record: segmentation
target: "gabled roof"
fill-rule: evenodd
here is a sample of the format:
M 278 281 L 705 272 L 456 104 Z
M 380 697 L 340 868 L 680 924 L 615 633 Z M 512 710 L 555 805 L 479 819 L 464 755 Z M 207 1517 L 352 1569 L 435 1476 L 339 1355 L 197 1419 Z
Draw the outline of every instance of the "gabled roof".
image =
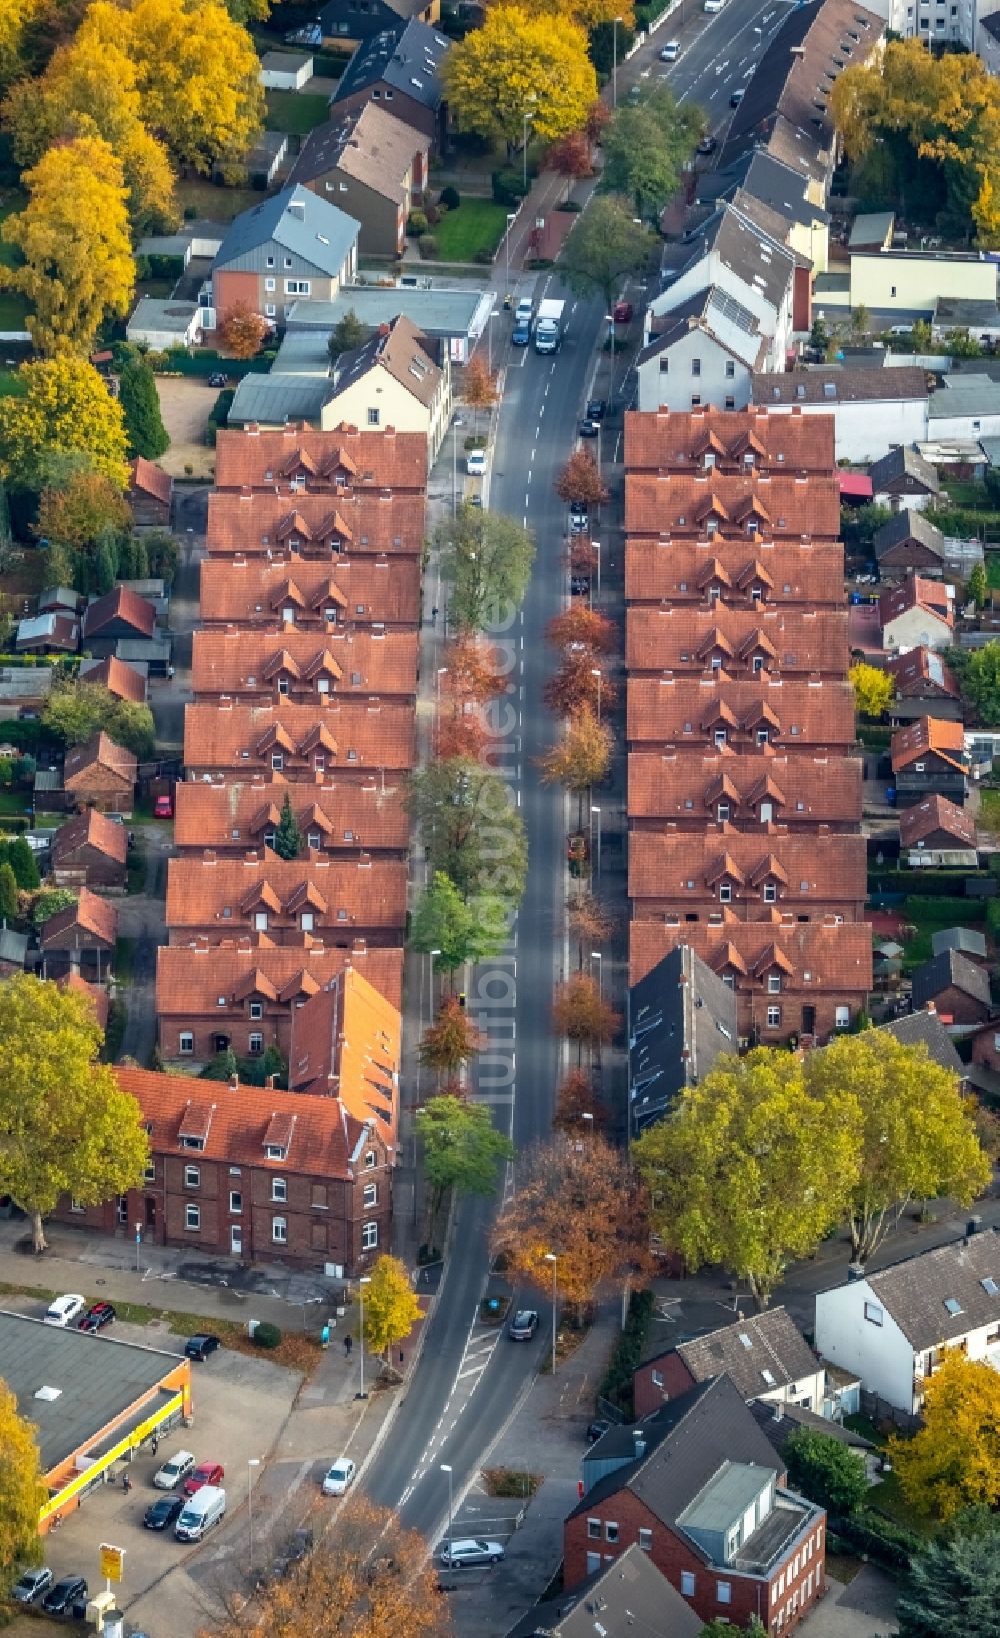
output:
M 289 185 L 308 184 L 334 169 L 363 182 L 368 188 L 397 204 L 416 153 L 428 147 L 427 138 L 377 104 L 370 102 L 358 110 L 314 129 L 306 138 L 289 176 Z
M 941 694 L 960 700 L 961 691 L 953 672 L 938 652 L 921 645 L 904 653 L 889 657 L 885 662 L 885 669 L 892 678 L 897 696 L 918 698 L 928 695 Z
M 88 846 L 124 867 L 127 860 L 128 837 L 125 826 L 113 822 L 96 809 L 88 809 L 59 827 L 52 838 L 52 859 L 58 865 L 67 855 L 82 846 Z
M 381 326 L 369 340 L 353 352 L 342 354 L 334 367 L 334 385 L 328 401 L 333 403 L 375 370 L 383 370 L 426 409 L 433 404 L 441 389 L 442 372 L 432 355 L 437 347 L 408 319 L 399 314 L 387 325 Z
M 954 626 L 954 608 L 952 600 L 941 582 L 928 579 L 911 572 L 897 585 L 885 589 L 879 596 L 879 619 L 883 628 L 910 610 L 917 609 L 924 615 L 942 622 L 950 628 Z
M 404 553 L 419 556 L 425 535 L 425 503 L 423 494 L 395 493 L 388 497 L 378 490 L 345 489 L 307 494 L 276 493 L 274 488 L 269 492 L 215 492 L 209 496 L 206 543 L 209 554 L 270 556 L 271 560 L 300 553 L 323 556 L 327 573 L 336 576 L 342 558 L 359 561 L 376 556 L 395 559 Z
M 291 758 L 291 768 L 323 749 L 327 754 L 326 774 L 339 770 L 401 772 L 415 765 L 415 721 L 412 707 L 402 702 L 377 703 L 333 697 L 327 705 L 290 703 L 286 700 L 258 705 L 189 704 L 185 707 L 184 760 L 189 767 L 257 773 L 266 765 L 270 771 L 272 753 L 282 749 Z
M 144 704 L 147 696 L 147 678 L 142 672 L 112 655 L 100 660 L 82 660 L 79 673 L 81 681 L 101 685 L 118 698 Z
M 725 411 L 712 405 L 689 410 L 626 411 L 625 418 L 624 459 L 627 472 L 689 471 L 704 465 L 705 449 L 711 446 L 718 467 L 744 471 L 748 454 L 753 456 L 752 464 L 758 471 L 811 472 L 828 475 L 834 471 L 834 419 L 769 413 L 767 406 L 751 406 L 739 411 Z
M 630 926 L 630 983 L 634 985 L 679 943 L 688 943 L 720 977 L 726 970 L 733 972 L 739 991 L 752 973 L 765 974 L 769 965 L 780 965 L 784 976 L 783 988 L 807 1001 L 818 995 L 833 995 L 840 999 L 872 989 L 872 948 L 870 927 L 862 923 L 818 921 L 782 925 L 778 922 L 748 922 L 730 918 L 719 924 L 682 924 L 674 928 L 655 921 L 633 922 Z M 759 993 L 760 976 L 753 981 Z
M 322 632 L 306 630 L 249 631 L 235 625 L 221 629 L 195 631 L 193 639 L 191 685 L 194 696 L 208 694 L 277 693 L 279 675 L 315 693 L 317 678 L 325 675 L 331 695 L 416 695 L 418 633 L 373 633 L 369 627 Z
M 795 539 L 764 540 L 739 537 L 721 540 L 718 534 L 699 540 L 638 538 L 625 542 L 625 592 L 627 603 L 681 605 L 703 595 L 713 583 L 721 589 L 721 605 L 732 604 L 746 609 L 753 585 L 764 588 L 765 600 L 760 607 L 771 609 L 799 603 L 808 608 L 843 608 L 843 549 L 839 542 L 805 542 Z
M 754 1400 L 749 1407 L 759 1426 L 778 1454 L 783 1457 L 786 1444 L 795 1433 L 805 1430 L 821 1435 L 862 1454 L 876 1451 L 873 1443 L 844 1425 L 792 1401 L 774 1402 Z
M 878 1026 L 905 1046 L 924 1045 L 929 1057 L 943 1068 L 961 1078 L 968 1072 L 959 1057 L 951 1037 L 931 1003 L 918 1011 Z
M 385 84 L 428 109 L 437 110 L 444 94 L 439 71 L 450 47 L 450 40 L 421 21 L 414 19 L 406 23 L 402 21 L 359 45 L 338 83 L 332 106 L 379 84 Z
M 632 989 L 630 997 L 629 1088 L 631 1129 L 638 1133 L 663 1115 L 682 1088 L 697 1084 L 708 1073 L 719 1055 L 736 1052 L 738 1044 L 735 996 L 730 988 L 686 945 L 676 947 Z
M 743 185 L 747 191 L 788 222 L 810 226 L 815 223 L 829 222 L 829 212 L 820 204 L 814 204 L 806 196 L 808 180 L 801 172 L 784 163 L 772 152 L 759 149 L 752 154 Z
M 958 848 L 970 848 L 976 845 L 976 827 L 971 815 L 939 794 L 934 794 L 921 801 L 901 810 L 899 817 L 901 846 L 904 850 L 918 846 L 927 837 L 943 831 Z
M 104 944 L 106 948 L 113 949 L 117 940 L 118 914 L 114 905 L 100 897 L 84 886 L 78 890 L 77 903 L 57 912 L 43 924 L 40 936 L 40 943 L 43 950 L 53 945 L 72 930 L 79 928 L 82 933 Z
M 734 896 L 760 898 L 760 889 L 765 880 L 776 883 L 780 903 L 837 902 L 864 901 L 866 894 L 866 846 L 861 835 L 829 834 L 820 841 L 805 831 L 769 833 L 727 831 L 722 834 L 713 828 L 702 833 L 636 831 L 630 836 L 628 894 L 636 903 L 636 914 L 643 915 L 642 900 L 666 900 L 681 912 L 686 899 L 704 898 L 706 887 L 725 878 L 748 891 Z
M 869 472 L 876 495 L 891 485 L 905 479 L 910 480 L 918 486 L 919 490 L 927 494 L 936 495 L 940 492 L 940 484 L 935 468 L 915 450 L 907 446 L 895 445 L 882 457 L 869 465 Z
M 874 1295 L 902 1331 L 916 1352 L 938 1346 L 1000 1321 L 1000 1235 L 993 1229 L 912 1257 L 865 1277 Z M 958 1306 L 955 1313 L 949 1303 Z
M 955 950 L 972 958 L 986 961 L 987 949 L 985 933 L 970 927 L 956 926 L 935 931 L 932 935 L 932 953 L 935 957 L 948 950 Z
M 349 965 L 354 966 L 396 1009 L 401 1006 L 403 949 L 375 947 L 357 941 L 352 948 L 255 945 L 248 935 L 213 946 L 202 938 L 157 949 L 156 1006 L 157 1016 L 180 1020 L 220 1016 L 220 997 L 229 1006 L 253 996 L 291 1009 L 326 986 Z
M 880 561 L 889 550 L 911 540 L 930 551 L 943 562 L 945 555 L 944 534 L 919 511 L 904 509 L 895 515 L 877 531 L 873 539 L 873 546 L 876 558 Z
M 721 752 L 691 746 L 661 752 L 656 750 L 630 752 L 628 760 L 628 811 L 630 818 L 672 821 L 715 819 L 717 801 L 730 800 L 732 821 L 751 820 L 758 826 L 758 805 L 763 798 L 772 801 L 776 821 L 811 824 L 857 822 L 861 812 L 862 788 L 862 763 L 860 757 L 762 754 L 759 749 Z M 725 781 L 726 792 L 714 790 Z
M 675 475 L 634 474 L 626 485 L 625 532 L 663 538 L 673 535 L 704 538 L 711 520 L 716 520 L 721 538 L 750 538 L 749 522 L 756 517 L 758 534 L 763 537 L 785 536 L 837 540 L 840 527 L 840 505 L 837 481 L 832 477 L 799 477 L 782 474 L 729 473 L 712 469 L 695 474 Z
M 109 624 L 118 620 L 128 625 L 136 635 L 150 639 L 154 634 L 156 623 L 156 611 L 153 604 L 140 597 L 128 587 L 119 584 L 110 592 L 91 603 L 83 614 L 82 633 L 84 642 L 101 634 Z
M 826 681 L 817 684 L 797 680 L 778 683 L 764 674 L 762 678 L 737 680 L 691 677 L 664 679 L 630 678 L 627 687 L 627 736 L 632 745 L 705 746 L 717 719 L 734 730 L 750 733 L 765 708 L 774 719 L 776 740 L 783 751 L 851 746 L 855 738 L 854 700 L 850 683 Z
M 785 1308 L 780 1306 L 744 1318 L 695 1338 L 677 1343 L 674 1350 L 697 1383 L 725 1373 L 745 1400 L 752 1400 L 816 1374 L 818 1361 Z M 664 1348 L 657 1357 L 663 1357 L 672 1350 Z
M 895 732 L 889 744 L 893 773 L 901 772 L 929 753 L 936 755 L 959 772 L 965 772 L 967 765 L 963 724 L 926 716 Z
M 767 149 L 776 159 L 825 186 L 831 169 L 830 156 L 818 136 L 808 133 L 793 124 L 780 114 L 767 139 Z
M 505 1638 L 599 1638 L 685 1638 L 698 1638 L 703 1626 L 700 1618 L 639 1546 L 635 1543 L 572 1591 L 537 1604 L 510 1629 Z
M 324 849 L 380 850 L 406 851 L 410 821 L 396 788 L 383 792 L 377 778 L 367 783 L 286 784 L 228 780 L 223 785 L 198 781 L 180 782 L 175 790 L 174 846 L 180 851 L 234 848 L 241 851 L 260 845 L 265 829 L 278 823 L 286 790 L 303 837 L 313 828 L 322 832 Z
M 172 934 L 183 935 L 185 929 L 211 928 L 230 933 L 252 924 L 254 911 L 262 905 L 271 913 L 287 920 L 301 909 L 312 908 L 323 927 L 343 927 L 346 936 L 356 927 L 378 930 L 402 930 L 405 923 L 406 893 L 406 862 L 383 859 L 341 859 L 308 850 L 301 857 L 286 861 L 264 846 L 241 857 L 213 855 L 174 857 L 168 861 L 165 920 Z
M 134 785 L 137 775 L 137 761 L 132 753 L 112 740 L 106 733 L 100 731 L 81 744 L 67 751 L 64 761 L 63 779 L 66 788 L 70 788 L 93 771 L 104 770 L 112 772 L 130 786 Z
M 360 228 L 356 221 L 323 198 L 300 186 L 291 185 L 236 217 L 225 237 L 213 264 L 213 271 L 221 271 L 273 242 L 303 263 L 330 277 L 337 277 L 357 241 Z
M 671 607 L 631 607 L 626 618 L 626 669 L 631 672 L 702 670 L 721 654 L 723 669 L 735 674 L 748 672 L 753 655 L 763 655 L 765 668 L 776 673 L 844 676 L 848 666 L 847 614 L 845 609 L 793 610 L 766 607 L 734 608 L 721 602 L 710 608 L 679 603 Z
M 216 444 L 216 489 L 267 489 L 288 495 L 292 481 L 305 480 L 306 492 L 336 493 L 339 484 L 362 490 L 404 490 L 424 494 L 427 476 L 426 434 L 419 432 L 401 432 L 389 427 L 363 430 L 343 424 L 328 431 L 292 424 L 279 429 L 265 430 L 251 426 L 241 431 L 221 429 Z
M 420 563 L 415 557 L 389 563 L 389 558 L 304 559 L 294 554 L 270 563 L 260 557 L 204 558 L 201 564 L 201 615 L 203 623 L 233 623 L 277 629 L 282 626 L 284 607 L 293 607 L 298 618 L 321 616 L 326 608 L 336 608 L 350 624 L 361 621 L 417 625 L 420 603 Z
M 636 365 L 637 369 L 663 353 L 694 330 L 700 331 L 748 367 L 754 367 L 763 362 L 766 345 L 757 317 L 734 297 L 715 286 L 708 286 L 658 318 L 650 342 L 637 354 Z
M 955 949 L 946 949 L 915 969 L 912 975 L 912 1000 L 915 1008 L 923 1007 L 927 1001 L 936 1001 L 945 990 L 953 988 L 990 1010 L 992 1005 L 989 976 L 985 970 Z
M 168 507 L 171 501 L 173 479 L 159 465 L 142 457 L 138 457 L 130 464 L 130 486 L 132 490 L 150 497 Z
M 706 251 L 714 250 L 728 269 L 778 312 L 786 301 L 798 259 L 795 253 L 734 205 L 726 204 L 704 226 L 704 245 Z
M 926 400 L 928 396 L 926 374 L 921 368 L 909 366 L 889 369 L 874 369 L 861 366 L 823 365 L 782 374 L 762 373 L 752 377 L 752 398 L 756 405 L 786 404 L 791 406 L 817 404 L 835 410 L 838 403 L 888 402 Z

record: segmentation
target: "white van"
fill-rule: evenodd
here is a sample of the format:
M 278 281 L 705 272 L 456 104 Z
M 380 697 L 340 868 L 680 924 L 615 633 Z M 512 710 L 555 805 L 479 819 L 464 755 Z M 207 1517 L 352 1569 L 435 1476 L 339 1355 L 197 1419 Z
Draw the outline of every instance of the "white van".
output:
M 704 0 L 703 9 L 705 13 L 715 14 L 721 12 L 724 4 L 724 0 Z
M 226 1493 L 224 1488 L 206 1485 L 200 1488 L 185 1504 L 175 1524 L 175 1535 L 178 1540 L 192 1542 L 201 1540 L 206 1533 L 224 1517 L 226 1509 Z

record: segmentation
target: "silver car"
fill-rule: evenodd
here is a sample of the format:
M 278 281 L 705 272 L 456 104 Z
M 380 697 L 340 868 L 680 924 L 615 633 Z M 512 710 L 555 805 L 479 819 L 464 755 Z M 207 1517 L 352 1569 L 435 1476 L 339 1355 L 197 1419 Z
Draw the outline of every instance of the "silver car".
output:
M 54 1579 L 52 1570 L 46 1566 L 27 1570 L 22 1574 L 12 1589 L 11 1596 L 15 1601 L 24 1604 L 31 1604 L 53 1585 Z
M 494 1565 L 504 1559 L 505 1553 L 503 1545 L 497 1541 L 481 1539 L 458 1539 L 444 1545 L 439 1556 L 443 1563 L 453 1568 Z

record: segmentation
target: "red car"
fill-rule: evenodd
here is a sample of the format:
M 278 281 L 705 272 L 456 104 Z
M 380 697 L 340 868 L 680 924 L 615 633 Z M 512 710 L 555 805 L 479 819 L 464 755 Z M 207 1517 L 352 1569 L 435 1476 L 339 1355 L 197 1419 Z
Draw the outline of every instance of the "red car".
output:
M 633 307 L 631 303 L 625 300 L 619 300 L 615 305 L 613 311 L 614 322 L 619 325 L 628 324 L 633 319 Z
M 154 809 L 154 817 L 162 819 L 172 819 L 174 814 L 172 797 L 169 795 L 161 795 L 156 798 Z
M 194 1470 L 184 1482 L 182 1488 L 185 1495 L 190 1496 L 196 1493 L 202 1486 L 209 1485 L 214 1486 L 220 1484 L 224 1477 L 224 1469 L 222 1465 L 215 1463 L 202 1463 Z

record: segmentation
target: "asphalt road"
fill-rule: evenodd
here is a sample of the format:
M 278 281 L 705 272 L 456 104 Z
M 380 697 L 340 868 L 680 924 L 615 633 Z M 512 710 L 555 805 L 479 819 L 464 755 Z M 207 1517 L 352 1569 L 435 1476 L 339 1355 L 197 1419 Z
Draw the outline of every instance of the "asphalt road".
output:
M 619 102 L 632 84 L 649 84 L 661 79 L 670 85 L 680 101 L 695 101 L 706 110 L 711 128 L 716 131 L 730 116 L 730 94 L 748 83 L 765 46 L 786 17 L 792 0 L 727 0 L 721 13 L 705 14 L 694 0 L 685 0 L 673 19 L 667 21 L 619 75 Z M 680 58 L 673 64 L 661 63 L 657 54 L 664 43 L 671 39 L 681 42 Z

